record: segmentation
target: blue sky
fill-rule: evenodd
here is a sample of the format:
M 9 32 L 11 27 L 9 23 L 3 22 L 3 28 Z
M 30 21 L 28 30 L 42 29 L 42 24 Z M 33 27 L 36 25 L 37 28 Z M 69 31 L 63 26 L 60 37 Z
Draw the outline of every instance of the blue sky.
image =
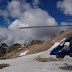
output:
M 65 14 L 62 14 L 64 13 L 60 11 L 57 7 L 57 2 L 60 1 L 64 1 L 62 0 L 38 0 L 40 1 L 39 5 L 39 9 L 40 8 L 48 12 L 50 16 L 54 17 L 52 18 L 56 18 L 55 19 L 58 23 L 59 24 L 62 22 L 72 22 L 72 16 L 68 16 L 70 15 L 66 16 Z M 7 7 L 8 2 L 11 2 L 13 0 L 1 0 L 0 3 L 0 9 L 1 9 L 5 10 Z M 3 16 L 0 16 L 0 25 L 4 27 L 8 27 L 9 24 L 8 23 L 4 18 Z M 11 17 L 9 17 L 10 22 L 14 21 L 15 19 Z M 26 2 L 27 2 L 31 4 L 32 4 L 32 0 L 26 0 Z M 21 1 L 23 0 L 19 0 Z
M 20 30 L 19 27 L 32 26 L 40 26 L 55 25 L 65 25 L 72 24 L 72 0 L 0 0 L 0 43 L 4 42 L 9 44 L 18 43 L 23 43 L 23 45 L 26 41 L 31 40 L 46 40 L 46 41 L 50 38 L 51 34 L 55 33 L 56 34 L 60 34 L 58 33 L 63 30 L 67 30 L 70 28 L 68 27 L 54 28 L 50 28 L 36 29 Z

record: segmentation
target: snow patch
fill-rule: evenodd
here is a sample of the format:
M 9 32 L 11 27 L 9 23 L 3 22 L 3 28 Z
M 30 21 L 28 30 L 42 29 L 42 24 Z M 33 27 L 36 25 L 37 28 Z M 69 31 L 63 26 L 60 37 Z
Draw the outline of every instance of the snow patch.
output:
M 18 50 L 22 49 L 23 48 L 18 48 Z
M 26 55 L 27 51 L 28 52 L 30 51 L 28 50 L 24 52 L 19 55 L 19 56 L 23 56 Z
M 61 43 L 60 42 L 56 42 L 51 48 L 46 51 L 43 51 L 45 52 L 41 54 L 40 57 L 43 58 L 47 58 L 52 57 L 54 56 L 50 55 L 51 51 L 57 46 Z

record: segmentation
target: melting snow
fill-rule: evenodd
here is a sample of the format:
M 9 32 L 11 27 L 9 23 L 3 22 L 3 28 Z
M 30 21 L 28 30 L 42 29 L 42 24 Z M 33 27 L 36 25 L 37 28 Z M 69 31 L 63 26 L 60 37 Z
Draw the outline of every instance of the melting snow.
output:
M 30 51 L 28 50 L 24 52 L 19 55 L 19 56 L 23 56 L 26 55 L 27 51 L 28 52 Z

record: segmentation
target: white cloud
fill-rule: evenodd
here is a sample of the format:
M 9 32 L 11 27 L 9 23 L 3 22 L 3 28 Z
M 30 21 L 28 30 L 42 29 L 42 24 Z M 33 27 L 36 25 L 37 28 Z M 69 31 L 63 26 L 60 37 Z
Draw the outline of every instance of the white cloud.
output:
M 13 2 L 9 2 L 7 8 L 10 14 L 10 17 L 11 15 L 14 19 L 15 17 L 18 18 L 21 16 L 21 10 L 20 6 L 21 8 L 20 3 L 19 1 L 11 1 Z
M 69 15 L 71 15 L 72 17 L 72 0 L 64 0 L 62 1 L 58 1 L 57 4 L 57 8 L 60 8 L 62 12 L 63 10 L 64 14 Z
M 11 29 L 15 27 L 16 29 L 16 27 L 25 26 L 38 26 L 51 25 L 57 25 L 57 23 L 53 17 L 49 16 L 49 14 L 47 12 L 40 9 L 33 9 L 29 10 L 23 13 L 23 14 L 20 18 L 20 19 L 15 20 L 9 27 L 10 29 L 11 27 Z
M 14 43 L 14 36 L 12 35 L 14 35 L 12 31 L 6 28 L 0 27 L 0 43 L 4 43 L 2 42 L 10 44 Z
M 44 40 L 48 40 L 51 34 L 58 31 L 57 30 L 56 28 L 51 28 L 37 29 L 30 29 L 26 30 L 28 29 L 24 30 L 19 30 L 19 27 L 21 27 L 25 26 L 23 27 L 28 26 L 38 26 L 51 25 L 57 25 L 57 21 L 56 23 L 55 19 L 50 16 L 49 15 L 48 13 L 40 9 L 32 9 L 30 10 L 25 12 L 21 18 L 14 21 L 9 27 L 9 29 L 17 31 L 16 32 L 16 34 L 18 38 L 15 39 L 18 40 L 20 42 L 34 39 Z M 20 39 L 21 37 L 22 39 L 23 40 Z
M 10 43 L 8 44 L 17 43 L 23 43 L 28 40 L 36 39 L 43 40 L 48 40 L 51 34 L 53 33 L 57 33 L 61 30 L 60 29 L 54 28 L 50 28 L 36 29 L 32 29 L 20 30 L 19 27 L 21 27 L 25 26 L 23 27 L 28 26 L 38 26 L 53 25 L 58 25 L 54 18 L 50 16 L 48 12 L 41 9 L 37 7 L 33 8 L 32 8 L 30 4 L 25 2 L 23 3 L 18 0 L 14 0 L 10 2 L 9 2 L 7 7 L 6 12 L 8 15 L 6 17 L 10 16 L 14 18 L 18 18 L 16 20 L 9 25 L 8 29 L 6 28 L 0 28 L 3 30 L 0 30 L 0 32 L 2 36 L 1 36 L 3 39 L 3 41 L 1 40 L 0 44 L 2 42 Z M 39 2 L 35 0 L 34 2 L 37 6 Z M 3 15 L 4 16 L 7 14 Z
M 39 0 L 33 0 L 33 4 L 34 8 L 38 8 Z
M 7 18 L 9 15 L 7 11 L 8 10 L 0 10 L 0 16 L 4 16 L 5 20 L 9 23 L 10 23 L 9 19 Z

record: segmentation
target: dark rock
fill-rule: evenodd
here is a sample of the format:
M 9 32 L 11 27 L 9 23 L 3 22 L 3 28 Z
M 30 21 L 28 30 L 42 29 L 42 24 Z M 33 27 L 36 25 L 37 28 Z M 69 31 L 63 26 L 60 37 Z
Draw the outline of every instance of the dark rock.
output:
M 6 43 L 2 43 L 1 45 L 0 43 L 0 57 L 6 54 L 6 48 L 8 47 Z
M 59 33 L 61 34 L 65 32 L 65 31 L 64 30 Z
M 11 46 L 7 48 L 7 51 L 8 53 L 13 51 L 14 50 L 15 50 L 21 47 L 21 44 L 15 43 L 17 44 L 12 44 Z

